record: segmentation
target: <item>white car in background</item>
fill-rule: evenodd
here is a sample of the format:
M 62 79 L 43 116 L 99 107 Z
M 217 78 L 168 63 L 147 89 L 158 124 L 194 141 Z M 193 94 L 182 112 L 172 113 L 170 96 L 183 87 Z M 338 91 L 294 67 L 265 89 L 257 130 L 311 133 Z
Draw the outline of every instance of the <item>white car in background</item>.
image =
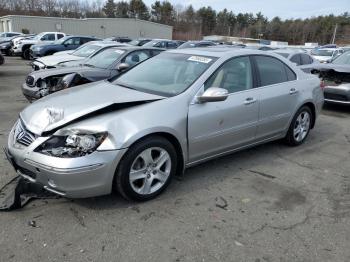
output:
M 344 52 L 342 49 L 336 48 L 321 48 L 319 49 L 315 49 L 311 51 L 311 55 L 317 60 L 322 63 L 327 63 L 331 62 L 334 58 L 338 56 Z
M 16 55 L 21 55 L 25 59 L 29 59 L 30 57 L 30 47 L 37 44 L 53 42 L 67 35 L 61 32 L 43 32 L 30 39 L 26 39 L 19 41 L 17 45 L 13 47 L 13 53 Z
M 78 65 L 81 61 L 91 57 L 95 55 L 101 51 L 107 48 L 112 47 L 126 46 L 128 44 L 124 44 L 113 41 L 92 41 L 83 45 L 75 50 L 63 51 L 56 54 L 35 59 L 31 64 L 32 67 L 36 72 L 37 70 L 55 68 L 61 66 L 68 67 Z

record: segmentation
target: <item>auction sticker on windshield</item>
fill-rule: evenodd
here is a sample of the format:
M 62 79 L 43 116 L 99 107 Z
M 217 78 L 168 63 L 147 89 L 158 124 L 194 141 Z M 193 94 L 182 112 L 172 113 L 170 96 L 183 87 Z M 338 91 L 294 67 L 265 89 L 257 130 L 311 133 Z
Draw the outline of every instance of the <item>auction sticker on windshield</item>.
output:
M 200 62 L 201 63 L 206 63 L 206 64 L 212 61 L 212 59 L 206 57 L 198 56 L 192 56 L 188 58 L 188 61 Z

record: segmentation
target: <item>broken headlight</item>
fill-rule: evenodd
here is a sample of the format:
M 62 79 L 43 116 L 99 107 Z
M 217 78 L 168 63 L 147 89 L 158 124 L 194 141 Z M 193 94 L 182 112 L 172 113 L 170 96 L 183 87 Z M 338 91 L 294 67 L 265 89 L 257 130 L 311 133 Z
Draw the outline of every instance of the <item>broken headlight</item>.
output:
M 53 136 L 40 145 L 35 151 L 43 154 L 56 157 L 67 158 L 71 158 L 84 156 L 94 152 L 107 136 L 106 132 L 92 134 L 86 133 L 71 132 L 70 134 L 59 136 Z
M 65 89 L 70 87 L 76 75 L 76 73 L 70 73 L 72 74 L 68 74 L 63 77 L 62 78 L 59 82 L 58 85 L 60 90 L 61 89 Z

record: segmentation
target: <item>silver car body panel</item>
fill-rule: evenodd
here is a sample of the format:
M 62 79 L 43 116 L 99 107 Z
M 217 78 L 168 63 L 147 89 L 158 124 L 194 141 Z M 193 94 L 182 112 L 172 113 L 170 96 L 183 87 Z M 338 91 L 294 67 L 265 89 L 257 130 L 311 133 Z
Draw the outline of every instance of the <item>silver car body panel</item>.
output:
M 165 97 L 137 91 L 114 85 L 106 81 L 75 87 L 56 93 L 38 101 L 27 107 L 20 115 L 25 126 L 39 137 L 29 147 L 18 149 L 12 131 L 8 143 L 8 149 L 18 165 L 35 172 L 42 165 L 46 166 L 44 174 L 39 175 L 41 181 L 48 189 L 62 191 L 66 197 L 85 197 L 111 193 L 114 174 L 120 160 L 131 145 L 140 139 L 152 134 L 165 134 L 177 141 L 180 147 L 184 166 L 190 166 L 221 155 L 285 136 L 294 115 L 299 108 L 306 103 L 312 103 L 315 107 L 316 117 L 321 109 L 323 102 L 323 93 L 320 87 L 320 80 L 315 76 L 304 73 L 286 59 L 281 59 L 279 55 L 267 54 L 281 60 L 295 71 L 297 80 L 275 85 L 262 87 L 230 94 L 226 101 L 198 104 L 195 97 L 203 92 L 203 85 L 208 78 L 223 62 L 236 56 L 249 55 L 267 55 L 266 52 L 240 49 L 206 48 L 175 50 L 169 52 L 173 53 L 208 56 L 219 58 L 182 94 L 171 97 Z M 107 131 L 109 136 L 91 155 L 70 159 L 61 159 L 36 153 L 33 149 L 50 137 L 52 133 L 58 135 L 68 130 Z M 41 120 L 52 113 L 63 112 L 60 119 L 50 124 Z M 135 102 L 130 107 L 114 108 L 109 106 L 122 104 Z M 71 169 L 75 170 L 73 178 L 63 175 Z M 95 171 L 78 172 L 77 168 L 88 170 L 92 164 Z M 247 97 L 254 97 L 254 103 L 245 104 Z M 73 179 L 72 186 L 68 186 L 69 179 Z M 294 87 L 298 92 L 289 93 Z M 50 178 L 54 181 L 49 185 Z M 108 109 L 100 113 L 103 108 Z M 52 187 L 53 182 L 57 188 Z

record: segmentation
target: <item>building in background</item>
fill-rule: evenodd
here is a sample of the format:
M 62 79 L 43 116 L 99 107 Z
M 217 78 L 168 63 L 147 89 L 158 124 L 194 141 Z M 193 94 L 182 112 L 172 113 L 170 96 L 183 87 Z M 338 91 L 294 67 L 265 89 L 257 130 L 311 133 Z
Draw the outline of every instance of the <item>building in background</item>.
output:
M 11 32 L 38 33 L 48 31 L 56 31 L 63 32 L 67 34 L 73 34 L 94 36 L 102 38 L 113 36 L 127 36 L 131 38 L 157 38 L 172 39 L 172 34 L 173 28 L 170 26 L 152 22 L 131 18 L 88 18 L 80 19 L 70 18 L 48 17 L 13 15 L 0 17 L 0 32 Z

